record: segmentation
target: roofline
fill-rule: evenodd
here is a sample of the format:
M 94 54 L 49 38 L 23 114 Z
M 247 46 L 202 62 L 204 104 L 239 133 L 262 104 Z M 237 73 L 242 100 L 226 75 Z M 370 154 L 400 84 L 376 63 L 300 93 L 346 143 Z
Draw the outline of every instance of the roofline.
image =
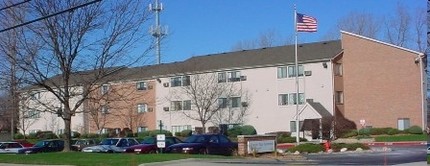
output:
M 416 54 L 421 55 L 421 56 L 425 54 L 420 52 L 419 52 L 406 48 L 402 47 L 392 44 L 378 40 L 371 38 L 360 35 L 345 31 L 341 30 L 340 29 L 341 34 L 346 34 L 360 38 L 368 40 L 382 44 L 396 48 L 406 51 Z

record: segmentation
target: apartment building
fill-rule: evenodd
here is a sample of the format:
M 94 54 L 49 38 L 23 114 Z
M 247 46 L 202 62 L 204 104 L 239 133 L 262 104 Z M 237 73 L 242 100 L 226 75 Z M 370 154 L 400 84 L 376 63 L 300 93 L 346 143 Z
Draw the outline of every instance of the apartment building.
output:
M 86 132 L 98 132 L 116 128 L 121 129 L 127 128 L 137 132 L 162 128 L 176 133 L 185 129 L 200 130 L 203 125 L 197 110 L 204 110 L 199 100 L 207 99 L 211 104 L 205 105 L 224 114 L 213 114 L 210 119 L 203 118 L 206 130 L 220 124 L 244 124 L 254 126 L 259 134 L 278 131 L 291 131 L 293 136 L 298 134 L 309 139 L 319 139 L 330 136 L 337 130 L 365 127 L 389 127 L 404 129 L 414 125 L 426 127 L 425 86 L 426 88 L 423 59 L 423 54 L 362 36 L 342 31 L 340 40 L 298 44 L 298 70 L 294 65 L 294 45 L 239 51 L 192 57 L 184 61 L 165 64 L 120 69 L 110 80 L 101 82 L 96 95 L 104 100 L 87 101 L 82 109 L 87 111 L 94 110 L 98 114 L 96 119 L 91 119 L 91 115 L 84 114 L 82 123 Z M 218 90 L 211 98 L 200 98 L 189 91 L 194 89 L 208 92 Z M 296 131 L 296 117 L 300 120 L 299 133 Z M 46 120 L 39 118 L 40 127 L 47 124 Z M 298 95 L 297 93 L 295 73 L 298 72 Z M 105 121 L 103 125 L 97 125 L 101 120 Z M 80 124 L 80 120 L 71 122 Z

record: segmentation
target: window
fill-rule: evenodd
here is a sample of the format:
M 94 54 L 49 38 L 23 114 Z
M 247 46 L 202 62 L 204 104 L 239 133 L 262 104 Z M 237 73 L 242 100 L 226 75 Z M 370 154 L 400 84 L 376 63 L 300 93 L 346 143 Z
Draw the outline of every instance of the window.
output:
M 186 86 L 190 85 L 190 76 L 181 76 L 177 77 L 171 78 L 171 86 L 173 87 L 182 86 Z
M 226 73 L 224 72 L 220 72 L 222 73 L 218 73 L 218 83 L 222 83 L 226 82 Z
M 342 76 L 343 74 L 343 68 L 341 63 L 335 63 L 334 66 L 334 72 L 336 76 Z
M 138 104 L 137 107 L 137 112 L 140 113 L 148 112 L 147 108 L 147 104 Z
M 190 76 L 183 76 L 182 79 L 182 86 L 189 86 L 190 84 Z
M 176 133 L 175 134 L 178 132 L 180 132 L 184 130 L 192 130 L 192 126 L 190 125 L 173 125 L 172 128 L 172 133 Z
M 281 78 L 287 78 L 287 67 L 278 67 L 277 73 L 277 77 L 278 79 Z
M 182 110 L 182 102 L 180 101 L 172 101 L 171 106 L 173 111 Z
M 233 72 L 228 72 L 228 78 L 229 82 L 236 82 L 241 80 L 240 78 L 241 74 L 240 76 L 240 71 L 231 71 Z
M 40 92 L 34 92 L 30 94 L 30 98 L 33 100 L 40 99 Z
M 335 96 L 335 100 L 337 104 L 343 104 L 344 102 L 344 96 L 343 91 L 336 91 Z
M 137 90 L 146 90 L 147 89 L 147 85 L 146 82 L 140 81 L 142 82 L 137 82 L 136 85 Z
M 138 133 L 144 132 L 148 130 L 149 129 L 145 126 L 139 126 L 137 130 L 138 130 Z
M 297 94 L 296 93 L 292 93 L 290 94 L 289 95 L 289 104 L 295 105 L 297 101 L 297 96 L 296 98 Z M 299 93 L 299 105 L 302 104 L 304 104 L 304 93 Z
M 231 97 L 230 99 L 231 103 L 231 107 L 234 108 L 242 106 L 241 105 L 241 98 L 239 97 Z
M 108 106 L 105 105 L 101 107 L 101 113 L 104 114 L 108 114 L 109 113 L 109 109 Z
M 296 121 L 290 121 L 290 131 L 292 132 L 296 132 Z M 300 126 L 299 127 L 299 131 L 301 127 L 302 127 L 303 123 L 303 122 L 304 121 L 299 121 Z
M 175 78 L 171 78 L 171 85 L 172 87 L 181 86 L 181 77 L 173 77 Z
M 40 117 L 40 112 L 36 110 L 32 109 L 33 110 L 29 110 L 28 113 L 28 118 L 33 119 L 41 118 Z
M 400 130 L 404 130 L 409 128 L 410 126 L 410 119 L 408 118 L 399 118 L 398 121 L 398 129 Z
M 107 93 L 109 89 L 109 85 L 107 84 L 103 84 L 101 88 L 101 94 L 103 95 Z
M 227 103 L 228 105 L 227 98 L 218 98 L 218 103 L 220 108 L 227 108 Z
M 279 94 L 278 97 L 278 105 L 288 105 L 288 94 Z
M 184 101 L 183 102 L 183 110 L 191 110 L 191 100 L 186 100 Z
M 288 66 L 288 77 L 295 77 L 296 72 L 295 74 L 296 69 L 295 71 L 295 66 Z M 299 65 L 298 68 L 299 68 L 298 73 L 298 75 L 299 77 L 304 75 L 304 69 L 303 65 Z
M 108 129 L 107 128 L 103 128 L 101 132 L 103 134 L 104 134 L 108 133 Z

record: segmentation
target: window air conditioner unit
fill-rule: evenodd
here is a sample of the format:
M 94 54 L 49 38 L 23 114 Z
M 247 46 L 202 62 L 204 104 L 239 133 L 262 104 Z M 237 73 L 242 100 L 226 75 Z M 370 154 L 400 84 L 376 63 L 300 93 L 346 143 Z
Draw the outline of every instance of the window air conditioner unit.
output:
M 310 71 L 304 71 L 304 75 L 307 76 L 311 76 L 312 74 L 312 72 Z
M 169 87 L 169 83 L 167 82 L 165 83 L 163 83 L 164 88 L 165 87 Z
M 163 107 L 164 112 L 165 111 L 169 111 L 169 107 Z
M 247 76 L 240 76 L 240 80 L 242 81 L 246 81 L 247 80 Z
M 152 108 L 148 108 L 147 111 L 149 112 L 153 112 L 154 109 Z
M 148 89 L 153 89 L 153 86 L 152 85 L 148 85 Z
M 248 103 L 247 102 L 243 102 L 241 103 L 242 107 L 248 107 Z

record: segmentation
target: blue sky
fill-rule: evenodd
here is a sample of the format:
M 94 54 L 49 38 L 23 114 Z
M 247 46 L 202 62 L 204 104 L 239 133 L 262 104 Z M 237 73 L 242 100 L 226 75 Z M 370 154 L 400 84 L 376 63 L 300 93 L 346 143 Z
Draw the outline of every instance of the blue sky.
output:
M 419 7 L 426 7 L 426 0 L 160 0 L 163 4 L 164 9 L 161 14 L 161 23 L 169 28 L 169 34 L 162 46 L 162 63 L 167 63 L 177 61 L 181 61 L 193 56 L 221 53 L 230 51 L 234 45 L 240 41 L 252 40 L 257 38 L 262 33 L 269 31 L 275 31 L 281 38 L 291 36 L 294 32 L 294 23 L 293 18 L 294 4 L 296 4 L 298 12 L 318 18 L 318 33 L 301 33 L 299 36 L 299 42 L 309 42 L 320 41 L 325 34 L 334 27 L 337 21 L 351 12 L 366 12 L 374 14 L 378 16 L 386 16 L 394 13 L 397 3 L 407 6 L 408 10 L 413 10 Z M 149 62 L 150 63 L 155 62 L 155 58 Z

